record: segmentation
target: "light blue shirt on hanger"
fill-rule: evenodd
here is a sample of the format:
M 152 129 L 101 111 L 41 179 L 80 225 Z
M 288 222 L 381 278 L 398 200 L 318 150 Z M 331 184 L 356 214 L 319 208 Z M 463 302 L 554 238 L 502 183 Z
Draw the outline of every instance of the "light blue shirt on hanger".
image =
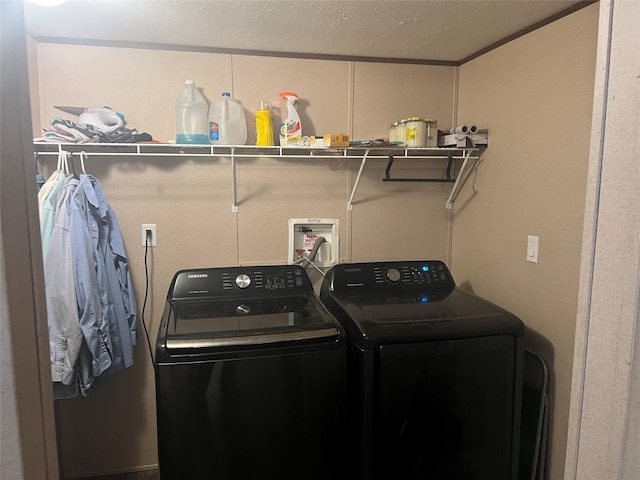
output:
M 69 386 L 76 380 L 75 369 L 83 339 L 83 334 L 78 321 L 78 306 L 75 285 L 75 279 L 72 255 L 69 209 L 71 197 L 77 185 L 77 181 L 70 179 L 64 186 L 61 193 L 54 225 L 49 239 L 50 247 L 44 259 L 44 268 L 49 338 L 51 370 L 52 380 Z
M 83 333 L 86 344 L 91 355 L 92 375 L 96 378 L 112 365 L 112 347 L 108 319 L 103 307 L 106 302 L 106 292 L 101 292 L 98 280 L 98 263 L 92 247 L 92 239 L 87 222 L 85 209 L 81 208 L 76 200 L 76 195 L 81 188 L 74 189 L 69 208 L 72 258 L 75 278 L 75 285 L 78 302 L 78 320 Z M 71 182 L 79 185 L 80 181 L 74 178 Z
M 111 340 L 112 365 L 110 373 L 133 365 L 133 347 L 137 340 L 136 318 L 137 310 L 124 244 L 115 214 L 107 201 L 99 181 L 94 176 L 83 174 L 80 178 L 79 185 L 73 196 L 73 200 L 84 215 L 91 239 L 92 254 L 96 265 L 98 289 L 101 295 L 103 312 L 106 316 Z

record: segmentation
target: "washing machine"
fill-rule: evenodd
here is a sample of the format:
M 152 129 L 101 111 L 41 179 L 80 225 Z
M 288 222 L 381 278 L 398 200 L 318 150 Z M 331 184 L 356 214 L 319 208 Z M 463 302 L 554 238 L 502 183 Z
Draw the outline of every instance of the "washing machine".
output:
M 178 271 L 171 282 L 156 342 L 156 390 L 159 466 L 161 480 L 199 480 L 312 479 L 343 478 L 346 431 L 346 345 L 344 331 L 315 295 L 306 271 L 297 266 L 267 266 L 199 269 Z
M 352 451 L 350 477 L 369 480 L 400 478 L 406 480 L 515 480 L 517 476 L 522 379 L 524 325 L 516 316 L 493 304 L 457 287 L 449 270 L 442 261 L 406 261 L 392 262 L 338 264 L 328 272 L 321 287 L 320 298 L 346 330 L 348 347 L 349 446 Z

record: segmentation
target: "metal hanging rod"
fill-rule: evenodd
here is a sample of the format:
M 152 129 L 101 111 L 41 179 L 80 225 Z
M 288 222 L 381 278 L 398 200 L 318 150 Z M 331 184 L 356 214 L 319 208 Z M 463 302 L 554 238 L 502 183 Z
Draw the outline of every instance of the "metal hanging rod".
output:
M 452 183 L 456 182 L 456 178 L 452 178 L 451 173 L 453 162 L 453 156 L 449 156 L 447 165 L 446 174 L 445 178 L 391 178 L 391 168 L 394 162 L 394 156 L 390 155 L 388 159 L 388 163 L 385 172 L 385 176 L 382 181 L 389 182 L 422 182 L 445 183 Z
M 62 152 L 81 155 L 86 158 L 90 155 L 105 157 L 130 157 L 134 156 L 153 157 L 176 157 L 229 158 L 231 162 L 232 192 L 232 212 L 237 213 L 239 209 L 237 190 L 237 158 L 272 157 L 276 158 L 349 159 L 359 159 L 361 163 L 347 203 L 347 209 L 352 211 L 354 198 L 367 160 L 374 159 L 388 159 L 384 181 L 409 182 L 449 182 L 454 183 L 445 207 L 450 209 L 453 202 L 469 175 L 476 167 L 483 153 L 484 148 L 407 148 L 385 147 L 281 147 L 277 146 L 269 147 L 243 145 L 231 146 L 203 145 L 147 144 L 68 144 L 34 143 L 34 156 L 35 162 L 41 156 L 58 155 Z M 445 179 L 430 179 L 390 178 L 390 171 L 395 159 L 443 159 L 448 161 Z M 454 159 L 462 159 L 463 163 L 456 178 L 451 177 L 452 164 Z

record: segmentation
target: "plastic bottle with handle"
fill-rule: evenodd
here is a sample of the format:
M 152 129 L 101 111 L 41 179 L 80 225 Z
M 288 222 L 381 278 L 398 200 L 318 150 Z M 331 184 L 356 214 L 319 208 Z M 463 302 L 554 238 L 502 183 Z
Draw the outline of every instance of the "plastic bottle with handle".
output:
M 230 92 L 223 92 L 221 98 L 211 106 L 209 113 L 209 141 L 211 144 L 224 145 L 242 145 L 246 144 L 247 138 L 247 128 L 244 110 L 241 104 L 232 98 Z
M 184 88 L 176 100 L 175 104 L 176 118 L 176 143 L 181 144 L 208 144 L 207 125 L 207 113 L 208 105 L 202 94 L 196 89 L 194 80 L 186 80 Z
M 256 146 L 274 146 L 274 134 L 272 116 L 271 107 L 269 101 L 261 101 L 260 106 L 256 113 Z

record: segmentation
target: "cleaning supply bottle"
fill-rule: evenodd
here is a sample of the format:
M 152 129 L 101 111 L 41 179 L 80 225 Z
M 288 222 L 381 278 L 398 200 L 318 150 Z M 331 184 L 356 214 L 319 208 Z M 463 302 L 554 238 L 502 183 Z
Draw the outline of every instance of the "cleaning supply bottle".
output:
M 302 131 L 300 118 L 296 110 L 294 103 L 299 98 L 297 94 L 293 92 L 279 92 L 283 102 L 286 103 L 287 115 L 282 123 L 281 122 L 279 135 L 281 146 L 302 146 Z
M 269 101 L 261 101 L 260 106 L 256 113 L 256 146 L 274 146 L 274 136 L 272 116 L 271 107 Z
M 184 88 L 176 100 L 175 104 L 176 116 L 176 143 L 181 144 L 209 144 L 207 132 L 207 113 L 208 105 L 202 94 L 195 88 L 195 82 L 191 80 L 186 80 Z
M 209 141 L 211 144 L 224 145 L 245 145 L 247 138 L 247 129 L 246 120 L 243 107 L 240 103 L 231 98 L 230 92 L 222 92 L 222 98 L 212 105 L 209 112 Z

